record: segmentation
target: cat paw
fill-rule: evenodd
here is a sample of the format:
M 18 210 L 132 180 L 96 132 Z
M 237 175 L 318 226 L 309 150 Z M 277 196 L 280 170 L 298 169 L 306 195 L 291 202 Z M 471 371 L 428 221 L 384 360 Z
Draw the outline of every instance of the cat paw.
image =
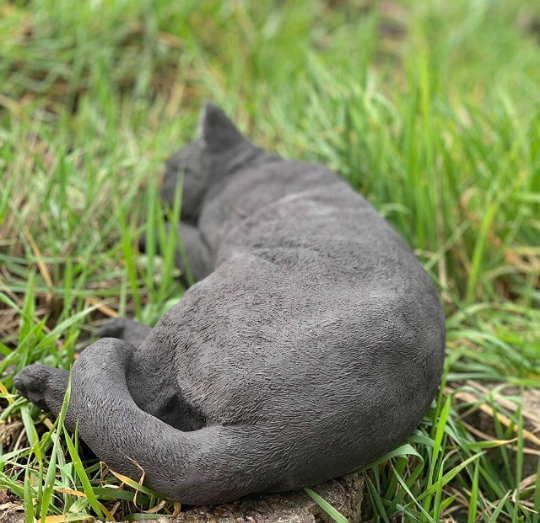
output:
M 45 400 L 46 390 L 48 383 L 51 369 L 44 365 L 38 364 L 34 364 L 27 367 L 14 377 L 13 384 L 22 396 L 26 398 L 44 411 L 49 409 Z
M 99 328 L 97 333 L 100 338 L 113 338 L 122 340 L 131 345 L 134 350 L 141 346 L 141 345 L 148 336 L 152 329 L 145 325 L 124 317 L 118 317 L 108 321 L 102 326 Z
M 118 317 L 109 320 L 103 325 L 99 328 L 97 332 L 97 336 L 101 338 L 109 337 L 112 338 L 123 339 L 124 333 L 126 327 L 127 319 L 123 317 Z

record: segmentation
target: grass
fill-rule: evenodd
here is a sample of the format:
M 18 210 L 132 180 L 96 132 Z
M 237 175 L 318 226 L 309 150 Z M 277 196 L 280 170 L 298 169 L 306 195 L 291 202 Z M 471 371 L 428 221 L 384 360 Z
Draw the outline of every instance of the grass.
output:
M 76 434 L 70 435 L 18 395 L 12 386 L 13 374 L 34 361 L 69 369 L 79 350 L 94 338 L 96 327 L 117 312 L 153 324 L 184 292 L 173 266 L 172 251 L 159 258 L 138 256 L 135 239 L 142 230 L 164 222 L 155 194 L 164 159 L 194 134 L 200 102 L 209 97 L 225 107 L 258 144 L 287 156 L 325 163 L 338 171 L 379 209 L 413 248 L 440 290 L 447 314 L 447 363 L 440 395 L 420 427 L 390 458 L 367 468 L 364 473 L 373 521 L 540 521 L 540 489 L 529 463 L 538 456 L 540 423 L 521 406 L 521 395 L 540 387 L 540 7 L 534 0 L 443 0 L 258 2 L 93 0 L 78 2 L 76 10 L 67 0 L 0 0 L 0 354 L 0 485 L 9 490 L 3 510 L 27 506 L 26 520 L 65 515 L 53 521 L 77 521 L 96 516 L 132 520 L 174 513 L 179 507 L 84 456 Z M 509 400 L 497 393 L 506 384 L 513 386 Z

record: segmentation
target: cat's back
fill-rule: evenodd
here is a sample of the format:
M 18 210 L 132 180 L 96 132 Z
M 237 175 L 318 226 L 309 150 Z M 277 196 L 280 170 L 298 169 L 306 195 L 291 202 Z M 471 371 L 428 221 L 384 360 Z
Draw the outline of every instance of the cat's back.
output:
M 199 226 L 203 234 L 211 246 L 218 248 L 231 229 L 246 219 L 254 219 L 257 214 L 272 207 L 278 202 L 310 189 L 326 188 L 330 193 L 334 191 L 331 187 L 337 183 L 347 186 L 338 175 L 323 165 L 292 160 L 287 160 L 277 157 L 273 157 L 262 163 L 244 168 L 228 176 L 210 192 L 205 200 L 199 221 Z

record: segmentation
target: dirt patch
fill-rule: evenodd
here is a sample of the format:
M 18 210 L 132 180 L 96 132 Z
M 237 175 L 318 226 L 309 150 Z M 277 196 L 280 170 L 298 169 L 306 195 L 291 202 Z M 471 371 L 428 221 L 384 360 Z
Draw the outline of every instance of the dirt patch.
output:
M 334 520 L 314 501 L 303 491 L 298 491 L 279 494 L 263 495 L 223 505 L 212 507 L 196 507 L 183 512 L 174 519 L 158 519 L 159 523 L 200 523 L 221 522 L 225 523 L 240 522 L 273 523 L 330 523 Z M 312 489 L 352 523 L 358 523 L 362 521 L 361 512 L 362 503 L 364 496 L 364 478 L 356 474 L 327 482 Z

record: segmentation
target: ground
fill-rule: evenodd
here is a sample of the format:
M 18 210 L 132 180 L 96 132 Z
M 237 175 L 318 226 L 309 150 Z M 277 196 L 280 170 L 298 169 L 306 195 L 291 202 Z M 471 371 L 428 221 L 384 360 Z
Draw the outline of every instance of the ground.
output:
M 98 514 L 136 520 L 174 512 L 179 507 L 130 485 L 100 464 L 85 457 L 75 436 L 69 436 L 14 392 L 13 373 L 34 361 L 67 368 L 106 318 L 120 313 L 153 324 L 184 292 L 173 266 L 172 251 L 159 258 L 138 256 L 136 239 L 141 231 L 164 223 L 155 194 L 165 158 L 194 135 L 201 101 L 211 99 L 222 105 L 258 144 L 289 157 L 321 162 L 333 167 L 376 206 L 411 246 L 440 289 L 448 320 L 447 363 L 440 395 L 420 427 L 391 458 L 363 472 L 374 521 L 420 521 L 540 521 L 540 489 L 535 487 L 540 422 L 527 427 L 520 404 L 521 393 L 540 388 L 540 4 L 535 0 L 414 0 L 392 1 L 298 0 L 294 2 L 91 0 L 0 0 L 0 445 L 0 511 L 27 504 L 28 518 L 67 515 L 51 521 L 77 520 Z M 496 394 L 498 385 L 512 384 L 511 402 Z

